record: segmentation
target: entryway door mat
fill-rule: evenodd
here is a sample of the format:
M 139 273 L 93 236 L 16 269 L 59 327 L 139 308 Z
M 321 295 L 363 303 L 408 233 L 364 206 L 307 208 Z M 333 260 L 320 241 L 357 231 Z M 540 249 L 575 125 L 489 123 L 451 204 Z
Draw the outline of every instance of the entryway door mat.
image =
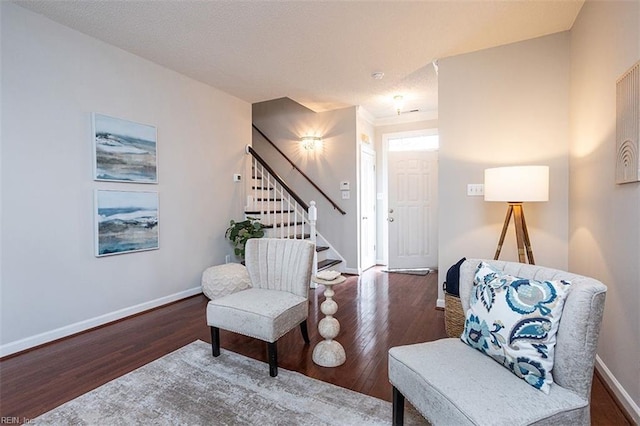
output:
M 432 272 L 434 272 L 434 269 L 430 268 L 394 268 L 392 269 L 386 268 L 382 270 L 384 271 L 382 272 L 392 273 L 398 273 L 425 276 Z

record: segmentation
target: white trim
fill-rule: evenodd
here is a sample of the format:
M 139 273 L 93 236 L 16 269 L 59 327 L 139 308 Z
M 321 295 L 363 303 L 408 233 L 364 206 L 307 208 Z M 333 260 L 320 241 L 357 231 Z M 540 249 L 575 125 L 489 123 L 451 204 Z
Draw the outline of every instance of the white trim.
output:
M 595 362 L 596 369 L 600 374 L 606 383 L 613 392 L 616 398 L 622 405 L 625 410 L 633 419 L 636 424 L 640 424 L 640 407 L 637 405 L 615 377 L 611 371 L 609 370 L 600 357 L 596 354 L 596 364 Z
M 374 127 L 375 125 L 376 118 L 363 107 L 361 105 L 357 105 L 356 108 L 357 112 L 361 118 Z
M 445 303 L 444 299 L 438 298 L 436 302 L 436 307 L 439 308 L 445 308 Z
M 358 270 L 362 271 L 376 265 L 377 251 L 377 226 L 378 228 L 376 207 L 377 201 L 377 175 L 376 170 L 377 160 L 376 153 L 371 145 L 361 144 L 358 154 L 357 192 L 357 218 L 363 218 L 363 198 L 365 195 L 362 189 L 363 181 L 363 173 L 370 173 L 370 171 L 363 170 L 363 155 L 371 156 L 373 161 L 373 195 L 373 214 L 374 220 L 372 221 L 373 225 L 373 238 L 374 250 L 372 264 L 365 265 L 363 261 L 363 237 L 364 233 L 363 224 L 363 219 L 357 219 L 357 226 L 358 256 Z
M 136 305 L 122 309 L 62 327 L 9 343 L 0 346 L 0 357 L 2 357 L 62 338 L 130 316 L 151 309 L 176 301 L 201 293 L 203 289 L 199 286 L 187 290 Z
M 411 130 L 395 132 L 384 133 L 382 134 L 384 144 L 383 148 L 387 151 L 389 151 L 388 144 L 388 139 L 407 138 L 413 137 L 428 136 L 439 135 L 439 127 L 430 127 L 416 130 Z

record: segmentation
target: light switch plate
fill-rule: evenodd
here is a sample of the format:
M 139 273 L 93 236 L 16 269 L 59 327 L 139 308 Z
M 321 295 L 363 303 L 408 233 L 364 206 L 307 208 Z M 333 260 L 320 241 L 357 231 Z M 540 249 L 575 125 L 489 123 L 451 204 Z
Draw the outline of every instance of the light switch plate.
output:
M 341 193 L 342 195 L 342 199 L 350 199 L 350 191 L 343 191 Z

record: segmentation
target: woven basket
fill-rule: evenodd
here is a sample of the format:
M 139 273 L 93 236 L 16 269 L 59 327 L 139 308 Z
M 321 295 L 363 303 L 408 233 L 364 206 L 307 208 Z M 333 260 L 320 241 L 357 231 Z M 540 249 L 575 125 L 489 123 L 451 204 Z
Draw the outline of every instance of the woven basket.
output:
M 459 297 L 445 292 L 445 329 L 448 337 L 460 337 L 464 329 L 465 317 Z

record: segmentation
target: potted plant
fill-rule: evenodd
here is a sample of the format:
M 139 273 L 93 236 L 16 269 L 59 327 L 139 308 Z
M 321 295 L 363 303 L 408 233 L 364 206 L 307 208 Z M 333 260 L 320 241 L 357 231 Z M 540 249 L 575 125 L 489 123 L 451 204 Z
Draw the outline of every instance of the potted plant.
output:
M 247 217 L 246 220 L 238 222 L 231 220 L 230 224 L 225 233 L 225 237 L 229 239 L 234 246 L 234 254 L 243 258 L 245 255 L 245 245 L 248 239 L 253 238 L 260 238 L 264 236 L 264 225 L 258 221 L 259 219 L 251 217 Z

